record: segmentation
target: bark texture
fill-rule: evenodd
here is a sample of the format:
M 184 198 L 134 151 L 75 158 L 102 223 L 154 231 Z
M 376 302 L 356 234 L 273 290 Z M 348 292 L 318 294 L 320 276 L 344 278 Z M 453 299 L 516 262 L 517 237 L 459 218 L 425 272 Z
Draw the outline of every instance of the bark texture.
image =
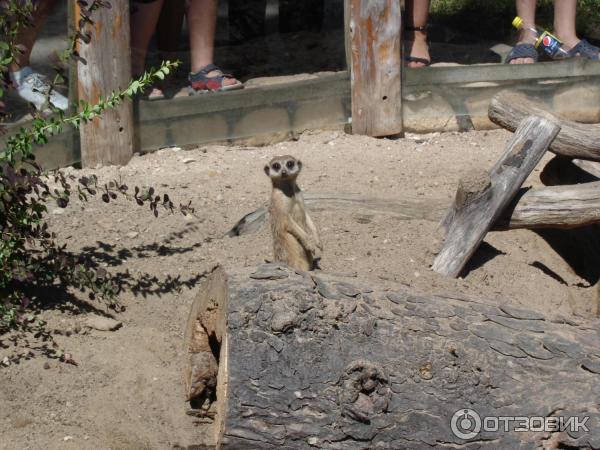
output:
M 600 339 L 597 322 L 570 319 L 517 308 L 507 303 L 450 295 L 417 295 L 380 282 L 334 275 L 298 273 L 271 263 L 254 269 L 241 269 L 226 275 L 219 267 L 202 287 L 194 305 L 195 311 L 216 310 L 225 317 L 215 334 L 219 341 L 216 433 L 219 449 L 402 449 L 463 448 L 493 449 L 600 448 L 600 382 Z M 467 442 L 454 435 L 451 428 L 452 415 L 466 407 L 482 416 L 587 416 L 588 433 L 500 432 L 481 432 Z
M 561 130 L 549 149 L 559 155 L 588 160 L 600 161 L 600 125 L 592 124 L 583 124 L 568 120 L 550 112 L 542 105 L 529 98 L 523 94 L 511 91 L 503 91 L 496 95 L 490 103 L 488 114 L 490 119 L 495 123 L 511 131 L 516 130 L 522 120 L 531 115 L 543 117 L 559 125 Z
M 460 180 L 454 202 L 442 224 L 447 231 L 443 248 L 435 259 L 432 267 L 435 272 L 452 277 L 457 277 L 488 232 L 518 192 L 522 184 L 536 166 L 559 131 L 559 127 L 546 119 L 535 117 L 529 117 L 522 121 L 501 157 L 488 173 L 473 174 Z

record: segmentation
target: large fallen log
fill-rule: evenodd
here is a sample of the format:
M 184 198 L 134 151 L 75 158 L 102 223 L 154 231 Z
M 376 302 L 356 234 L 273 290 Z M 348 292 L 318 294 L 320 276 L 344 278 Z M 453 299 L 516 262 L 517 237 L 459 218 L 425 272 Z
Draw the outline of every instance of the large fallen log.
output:
M 550 113 L 544 106 L 534 101 L 521 93 L 510 91 L 502 91 L 491 99 L 488 113 L 490 120 L 503 127 L 512 131 L 516 130 L 520 122 L 527 117 L 533 115 L 545 118 L 559 125 L 562 129 L 550 147 L 551 151 L 560 155 L 589 160 L 600 161 L 600 125 L 590 124 L 582 124 L 565 119 L 558 115 Z
M 457 277 L 485 236 L 517 193 L 525 180 L 541 159 L 560 129 L 557 125 L 545 119 L 537 117 L 529 117 L 521 122 L 503 154 L 493 168 L 489 172 L 482 172 L 461 179 L 454 202 L 442 224 L 447 231 L 443 247 L 435 259 L 432 267 L 435 272 L 452 277 Z
M 277 265 L 263 265 L 256 269 L 244 268 L 228 274 L 218 267 L 201 286 L 188 321 L 188 349 L 198 349 L 217 367 L 217 374 L 201 373 L 198 381 L 188 375 L 188 386 L 196 386 L 193 395 L 216 401 L 214 429 L 218 449 L 391 449 L 476 448 L 485 449 L 600 448 L 600 339 L 597 322 L 568 319 L 478 299 L 449 295 L 417 295 L 400 290 L 394 285 L 320 273 L 298 273 Z M 590 432 L 506 432 L 493 430 L 494 417 L 546 417 L 551 419 L 589 416 L 585 423 Z M 486 426 L 465 441 L 460 433 L 475 432 L 475 421 L 464 421 L 466 408 L 475 411 Z M 507 424 L 511 431 L 524 422 Z M 188 360 L 199 356 L 188 350 Z M 208 347 L 195 342 L 211 342 Z M 208 393 L 196 387 L 205 385 Z

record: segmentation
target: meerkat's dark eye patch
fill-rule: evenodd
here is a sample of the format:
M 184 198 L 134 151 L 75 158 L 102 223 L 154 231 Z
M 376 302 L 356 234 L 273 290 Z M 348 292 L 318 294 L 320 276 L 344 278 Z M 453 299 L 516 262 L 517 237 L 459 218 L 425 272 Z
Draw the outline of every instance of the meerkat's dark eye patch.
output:
M 288 160 L 290 161 L 287 161 L 286 165 L 288 169 L 293 169 L 295 165 L 295 162 L 292 160 Z
M 281 165 L 280 164 L 276 162 L 277 163 L 273 163 L 271 167 L 273 170 L 277 172 L 278 171 L 281 169 Z

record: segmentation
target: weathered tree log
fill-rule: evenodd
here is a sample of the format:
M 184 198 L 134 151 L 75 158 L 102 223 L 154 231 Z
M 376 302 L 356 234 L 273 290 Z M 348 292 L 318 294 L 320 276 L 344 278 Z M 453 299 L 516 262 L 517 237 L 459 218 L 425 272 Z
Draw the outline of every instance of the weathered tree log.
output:
M 461 180 L 454 203 L 442 224 L 448 232 L 442 249 L 435 259 L 432 267 L 434 271 L 452 277 L 457 277 L 488 231 L 501 215 L 503 211 L 517 193 L 522 184 L 538 163 L 560 129 L 557 125 L 545 119 L 537 117 L 529 117 L 522 121 L 503 155 L 489 173 L 484 173 Z
M 572 320 L 482 300 L 450 295 L 416 295 L 374 282 L 332 275 L 299 273 L 276 265 L 264 265 L 256 269 L 241 269 L 227 275 L 219 267 L 202 286 L 189 319 L 200 340 L 214 340 L 209 356 L 219 365 L 216 379 L 200 383 L 216 387 L 217 413 L 214 424 L 218 449 L 395 449 L 472 448 L 489 449 L 600 448 L 600 349 L 598 321 Z M 495 431 L 484 428 L 470 440 L 463 440 L 452 432 L 452 419 L 462 433 L 473 428 L 461 428 L 464 408 L 473 410 L 482 418 L 499 416 L 590 417 L 585 423 L 590 432 L 567 433 Z
M 547 186 L 556 186 L 569 185 L 599 181 L 600 177 L 595 176 L 589 171 L 581 167 L 589 168 L 591 171 L 596 170 L 595 165 L 600 164 L 592 161 L 572 159 L 564 156 L 556 155 L 544 166 L 540 174 L 540 179 L 543 184 Z
M 544 106 L 532 100 L 523 94 L 511 91 L 502 91 L 491 99 L 488 113 L 490 120 L 509 130 L 514 131 L 523 119 L 532 115 L 543 117 L 559 125 L 562 129 L 550 147 L 551 151 L 560 155 L 589 160 L 600 161 L 600 125 L 590 124 L 582 124 L 565 119 L 558 115 L 548 112 Z
M 600 179 L 600 163 L 592 161 L 575 159 L 571 161 L 575 165 L 595 178 Z
M 508 222 L 501 220 L 496 224 L 496 228 L 505 229 L 527 228 L 531 229 L 542 228 L 575 228 L 600 222 L 600 181 L 574 185 L 556 186 L 530 190 L 520 198 L 512 214 L 506 216 Z

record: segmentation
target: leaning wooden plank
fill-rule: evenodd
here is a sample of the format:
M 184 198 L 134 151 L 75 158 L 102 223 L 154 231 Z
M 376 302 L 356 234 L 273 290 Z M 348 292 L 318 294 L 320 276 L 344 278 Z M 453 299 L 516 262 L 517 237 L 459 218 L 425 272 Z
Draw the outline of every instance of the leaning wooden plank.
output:
M 352 130 L 354 134 L 374 136 L 388 136 L 402 133 L 401 59 L 400 40 L 401 15 L 400 4 L 397 0 L 383 0 L 375 2 L 371 0 L 350 0 L 349 29 L 351 40 L 351 50 Z
M 90 44 L 79 42 L 79 54 L 87 63 L 78 62 L 78 98 L 94 104 L 102 97 L 105 98 L 114 91 L 126 89 L 131 76 L 129 18 L 129 0 L 111 0 L 109 8 L 99 8 L 93 15 L 94 25 L 86 24 L 80 32 L 91 35 Z M 80 131 L 82 166 L 92 167 L 98 165 L 125 165 L 133 155 L 133 110 L 131 102 L 124 102 L 119 107 L 105 111 L 100 118 L 95 118 L 90 122 L 82 125 Z M 79 18 L 80 6 L 76 2 L 76 18 Z
M 454 204 L 443 224 L 448 231 L 443 247 L 433 263 L 433 270 L 446 276 L 457 277 L 486 234 L 518 191 L 524 181 L 537 164 L 560 129 L 558 125 L 540 117 L 529 117 L 520 124 L 505 152 L 489 173 L 485 173 L 461 180 Z
M 526 117 L 533 115 L 545 118 L 558 124 L 561 130 L 549 149 L 557 154 L 569 157 L 590 160 L 600 161 L 600 125 L 594 124 L 582 124 L 568 120 L 550 112 L 543 106 L 520 93 L 509 91 L 503 91 L 492 98 L 489 108 L 489 118 L 497 124 L 512 131 L 516 129 L 520 122 Z
M 217 372 L 211 380 L 202 379 L 207 391 L 197 394 L 217 404 L 207 409 L 217 414 L 212 425 L 218 449 L 392 449 L 477 448 L 481 449 L 598 448 L 600 444 L 600 416 L 596 403 L 600 395 L 600 339 L 595 322 L 582 319 L 571 321 L 552 315 L 464 296 L 417 294 L 393 283 L 321 274 L 307 275 L 273 264 L 227 271 L 218 268 L 200 288 L 190 317 L 200 334 L 213 343 L 206 358 L 217 363 Z M 467 433 L 472 430 L 459 422 L 466 407 L 478 413 L 481 420 L 501 416 L 586 417 L 588 432 L 552 434 L 551 448 L 548 433 L 505 432 L 502 425 L 496 432 L 485 427 L 468 438 L 452 431 Z

